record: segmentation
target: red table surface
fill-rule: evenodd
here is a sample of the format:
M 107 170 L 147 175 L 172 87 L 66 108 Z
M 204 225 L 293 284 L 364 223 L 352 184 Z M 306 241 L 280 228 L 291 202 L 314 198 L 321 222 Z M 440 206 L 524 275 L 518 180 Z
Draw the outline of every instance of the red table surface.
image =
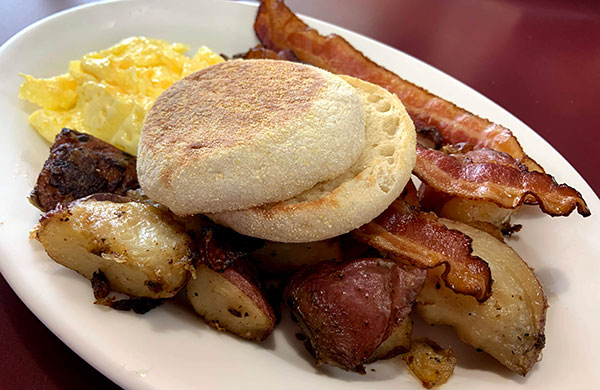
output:
M 600 119 L 600 1 L 487 0 L 373 0 L 288 0 L 288 5 L 297 12 L 316 17 L 358 32 L 406 52 L 449 74 L 490 98 L 526 123 L 549 142 L 580 172 L 596 193 L 600 195 L 600 143 L 596 137 Z M 39 322 L 11 290 L 4 279 L 0 277 L 0 389 L 103 389 L 118 388 L 76 355 Z M 8 0 L 0 5 L 3 20 L 0 42 L 4 42 L 20 29 L 42 17 L 65 8 L 89 1 L 26 1 Z

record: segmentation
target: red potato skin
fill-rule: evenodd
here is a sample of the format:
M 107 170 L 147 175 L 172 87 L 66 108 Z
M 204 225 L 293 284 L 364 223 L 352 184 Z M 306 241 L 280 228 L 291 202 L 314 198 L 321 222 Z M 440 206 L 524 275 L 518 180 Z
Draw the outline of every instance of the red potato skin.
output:
M 263 245 L 263 241 L 249 237 L 243 236 L 229 229 L 213 224 L 209 224 L 193 230 L 198 254 L 198 264 L 203 265 L 215 272 L 221 277 L 228 281 L 250 300 L 269 320 L 269 327 L 257 338 L 252 339 L 256 341 L 261 341 L 267 338 L 272 332 L 277 322 L 275 312 L 268 300 L 264 286 L 254 265 L 250 260 L 249 254 Z M 220 308 L 239 318 L 241 314 L 227 308 Z
M 283 299 L 296 315 L 309 339 L 313 352 L 319 363 L 329 363 L 346 369 L 360 372 L 364 370 L 362 366 L 379 346 L 396 328 L 406 317 L 412 308 L 413 302 L 425 282 L 426 271 L 419 269 L 405 270 L 391 260 L 371 258 L 339 263 L 328 261 L 320 263 L 313 267 L 304 269 L 295 274 L 284 291 Z
M 271 321 L 272 325 L 269 331 L 265 332 L 263 340 L 267 338 L 271 334 L 275 327 L 276 321 L 276 316 L 272 306 L 269 302 L 263 288 L 257 272 L 250 261 L 245 258 L 236 261 L 223 271 L 221 275 L 238 288 L 254 302 L 263 313 L 268 316 Z

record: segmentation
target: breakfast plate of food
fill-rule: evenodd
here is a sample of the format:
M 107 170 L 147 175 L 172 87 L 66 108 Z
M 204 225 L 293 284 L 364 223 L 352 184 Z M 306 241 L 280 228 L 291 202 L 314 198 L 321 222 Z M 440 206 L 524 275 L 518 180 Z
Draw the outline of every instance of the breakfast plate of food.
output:
M 314 388 L 331 389 L 442 386 L 446 389 L 543 387 L 547 388 L 598 387 L 600 380 L 596 323 L 599 317 L 597 266 L 600 200 L 577 172 L 548 143 L 513 115 L 459 81 L 397 50 L 328 23 L 295 15 L 282 1 L 269 0 L 259 4 L 221 1 L 155 1 L 130 0 L 86 5 L 54 15 L 23 30 L 0 48 L 0 73 L 5 81 L 0 97 L 3 121 L 0 172 L 3 182 L 0 209 L 0 271 L 30 310 L 69 347 L 122 388 Z

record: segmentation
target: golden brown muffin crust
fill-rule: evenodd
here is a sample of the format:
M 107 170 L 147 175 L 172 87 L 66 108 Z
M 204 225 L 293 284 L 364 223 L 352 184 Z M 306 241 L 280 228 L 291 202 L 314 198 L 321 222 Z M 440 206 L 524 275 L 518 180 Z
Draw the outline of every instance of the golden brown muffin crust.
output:
M 278 61 L 261 61 L 260 68 L 248 61 L 231 61 L 210 67 L 195 73 L 174 84 L 171 88 L 158 98 L 146 120 L 144 131 L 153 135 L 145 138 L 150 141 L 145 145 L 154 150 L 161 145 L 185 143 L 192 153 L 204 152 L 210 149 L 227 147 L 252 139 L 258 132 L 262 132 L 266 129 L 276 129 L 282 123 L 292 118 L 300 116 L 311 106 L 311 102 L 321 96 L 327 82 L 323 75 L 311 68 L 290 62 Z M 257 89 L 256 84 L 263 87 Z

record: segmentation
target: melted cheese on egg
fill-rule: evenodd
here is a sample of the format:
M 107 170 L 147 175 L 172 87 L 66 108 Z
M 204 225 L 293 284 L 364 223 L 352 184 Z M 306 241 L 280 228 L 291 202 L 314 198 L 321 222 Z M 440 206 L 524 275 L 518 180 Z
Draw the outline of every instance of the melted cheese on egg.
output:
M 130 37 L 107 49 L 86 54 L 80 60 L 70 61 L 68 73 L 49 78 L 35 78 L 29 75 L 22 75 L 25 79 L 19 91 L 19 97 L 42 107 L 29 116 L 30 125 L 50 142 L 54 142 L 55 136 L 65 127 L 89 133 L 131 154 L 136 155 L 140 132 L 146 113 L 160 94 L 174 82 L 189 74 L 217 63 L 224 62 L 223 58 L 206 47 L 201 47 L 192 58 L 183 54 L 190 49 L 187 45 L 142 37 Z

